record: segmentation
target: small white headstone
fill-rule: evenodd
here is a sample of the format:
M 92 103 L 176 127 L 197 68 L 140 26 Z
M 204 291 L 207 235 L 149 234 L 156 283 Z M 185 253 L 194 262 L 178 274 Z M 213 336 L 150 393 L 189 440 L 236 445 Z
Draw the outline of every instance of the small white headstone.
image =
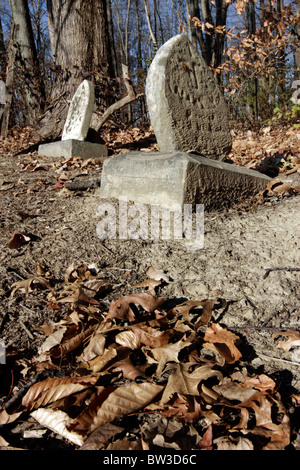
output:
M 5 81 L 0 80 L 0 104 L 5 105 L 6 103 L 6 86 L 4 82 Z
M 77 140 L 84 141 L 86 138 L 90 124 L 94 106 L 95 98 L 94 84 L 88 80 L 84 80 L 80 85 L 73 97 L 68 113 L 62 136 L 62 141 L 67 140 Z

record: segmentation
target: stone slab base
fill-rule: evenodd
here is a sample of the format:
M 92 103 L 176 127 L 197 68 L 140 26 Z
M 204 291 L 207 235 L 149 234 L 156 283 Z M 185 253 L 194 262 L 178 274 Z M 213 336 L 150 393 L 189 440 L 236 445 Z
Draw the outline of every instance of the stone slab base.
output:
M 210 210 L 228 207 L 233 203 L 239 200 L 253 195 L 264 189 L 270 180 L 270 178 L 256 171 L 230 164 L 186 153 L 148 153 L 136 152 L 110 158 L 104 161 L 101 180 L 100 197 L 106 199 L 124 197 L 129 201 L 137 203 L 162 205 L 185 204 L 191 204 L 195 210 L 195 204 L 204 204 L 204 210 Z
M 53 158 L 60 157 L 68 158 L 75 157 L 79 157 L 85 159 L 92 158 L 99 159 L 103 159 L 107 158 L 108 152 L 107 147 L 104 145 L 85 141 L 73 140 L 67 140 L 63 141 L 60 141 L 47 144 L 43 144 L 39 146 L 38 151 L 39 156 L 55 157 Z

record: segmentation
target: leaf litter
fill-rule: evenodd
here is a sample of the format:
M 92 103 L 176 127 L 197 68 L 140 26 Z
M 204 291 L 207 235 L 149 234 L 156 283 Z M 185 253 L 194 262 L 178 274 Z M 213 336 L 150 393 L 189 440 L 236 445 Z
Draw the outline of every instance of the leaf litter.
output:
M 0 412 L 1 438 L 4 446 L 13 447 L 6 429 L 16 422 L 27 421 L 29 435 L 40 426 L 67 442 L 76 449 L 141 449 L 173 448 L 177 450 L 240 449 L 283 450 L 291 444 L 292 428 L 289 414 L 272 378 L 249 367 L 243 357 L 240 337 L 213 319 L 227 304 L 226 299 L 218 298 L 185 301 L 169 309 L 167 299 L 148 292 L 133 292 L 106 303 L 105 299 L 114 286 L 93 269 L 86 266 L 75 267 L 73 263 L 66 271 L 62 285 L 53 287 L 50 273 L 38 266 L 39 277 L 30 276 L 28 280 L 13 284 L 11 295 L 18 289 L 24 289 L 23 295 L 36 295 L 36 290 L 29 287 L 36 280 L 47 300 L 61 308 L 66 307 L 66 313 L 58 322 L 40 326 L 41 342 L 35 357 L 16 359 L 22 380 L 7 398 Z M 288 338 L 275 346 L 286 350 L 299 346 L 299 332 L 291 331 L 283 332 L 274 332 L 274 340 L 279 334 Z M 146 276 L 159 278 L 157 288 L 170 279 L 155 267 L 147 271 Z
M 173 306 L 172 281 L 161 266 L 154 264 L 145 271 L 146 277 L 124 285 L 116 273 L 108 279 L 94 267 L 71 263 L 65 273 L 63 282 L 54 273 L 41 263 L 33 275 L 29 269 L 35 261 L 19 258 L 27 250 L 29 259 L 35 239 L 26 227 L 33 226 L 45 242 L 44 251 L 48 249 L 46 229 L 40 230 L 45 223 L 44 198 L 49 202 L 48 210 L 54 201 L 72 197 L 68 184 L 82 177 L 89 178 L 89 171 L 100 172 L 99 163 L 72 158 L 66 161 L 48 162 L 22 153 L 31 143 L 29 135 L 21 140 L 19 134 L 1 143 L 3 153 L 14 157 L 13 167 L 2 165 L 0 187 L 6 218 L 2 220 L 11 260 L 16 260 L 5 273 L 13 272 L 20 280 L 4 286 L 2 297 L 10 289 L 9 304 L 25 310 L 28 303 L 44 313 L 38 317 L 52 318 L 50 322 L 36 327 L 35 335 L 25 331 L 32 340 L 33 354 L 23 347 L 7 351 L 8 368 L 12 367 L 8 396 L 1 397 L 0 426 L 0 446 L 5 449 L 24 448 L 46 448 L 45 436 L 52 437 L 47 447 L 92 450 L 170 449 L 243 450 L 300 448 L 295 439 L 300 428 L 297 420 L 300 395 L 293 389 L 280 387 L 280 377 L 266 375 L 262 367 L 256 369 L 247 356 L 252 329 L 236 325 L 232 328 L 221 322 L 224 311 L 230 303 L 218 292 L 208 298 L 190 295 L 190 299 Z M 256 132 L 235 132 L 233 151 L 228 157 L 229 162 L 255 169 L 274 177 L 263 193 L 228 210 L 228 214 L 245 212 L 299 195 L 299 132 L 290 130 L 265 128 Z M 269 327 L 272 334 L 270 349 L 293 353 L 294 362 L 279 358 L 274 359 L 299 367 L 299 333 L 296 329 Z M 140 151 L 158 151 L 152 132 L 145 136 L 134 130 L 118 134 L 108 133 L 105 141 L 115 153 L 136 149 L 136 143 L 149 139 L 149 147 Z M 50 218 L 54 240 L 69 228 L 60 215 L 65 209 L 55 205 Z M 266 267 L 264 279 L 275 269 L 288 273 L 299 269 L 284 263 L 277 267 Z M 9 190 L 14 201 L 20 201 L 19 208 L 9 202 Z M 16 217 L 23 223 L 14 233 Z M 18 258 L 25 264 L 19 270 L 15 268 Z M 168 296 L 161 296 L 165 285 L 169 285 Z M 81 240 L 76 244 L 72 238 L 73 254 L 78 248 Z M 30 203 L 23 207 L 22 200 L 28 196 Z M 248 291 L 245 297 L 254 309 Z M 32 197 L 40 194 L 43 204 Z M 25 323 L 20 321 L 21 328 L 27 329 Z M 180 287 L 174 295 L 179 298 Z M 192 265 L 188 271 L 193 275 Z M 0 328 L 4 325 L 5 313 Z

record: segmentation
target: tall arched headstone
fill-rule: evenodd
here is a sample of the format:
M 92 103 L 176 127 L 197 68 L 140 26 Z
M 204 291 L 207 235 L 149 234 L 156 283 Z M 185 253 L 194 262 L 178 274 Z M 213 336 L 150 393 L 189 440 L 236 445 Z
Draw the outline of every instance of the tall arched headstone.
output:
M 229 126 L 227 107 L 221 91 L 214 76 L 201 55 L 185 35 L 177 35 L 165 43 L 158 51 L 148 71 L 146 85 L 146 97 L 151 123 L 155 133 L 161 152 L 172 152 L 177 151 L 194 153 L 215 160 L 223 160 L 230 151 L 232 142 Z

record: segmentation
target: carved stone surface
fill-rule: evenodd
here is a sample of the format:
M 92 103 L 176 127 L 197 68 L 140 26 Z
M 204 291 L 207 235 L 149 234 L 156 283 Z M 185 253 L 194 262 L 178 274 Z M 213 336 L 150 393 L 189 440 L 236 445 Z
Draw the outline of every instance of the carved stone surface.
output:
M 214 76 L 199 53 L 185 35 L 177 35 L 165 43 L 158 51 L 148 71 L 146 86 L 146 97 L 151 123 L 155 133 L 160 150 L 164 152 L 192 152 L 211 159 L 222 160 L 230 152 L 232 141 L 229 127 L 227 107 L 225 101 Z
M 74 140 L 85 141 L 89 128 L 94 106 L 95 97 L 94 84 L 88 80 L 84 80 L 79 86 L 72 99 L 63 131 L 61 141 L 70 140 Z

